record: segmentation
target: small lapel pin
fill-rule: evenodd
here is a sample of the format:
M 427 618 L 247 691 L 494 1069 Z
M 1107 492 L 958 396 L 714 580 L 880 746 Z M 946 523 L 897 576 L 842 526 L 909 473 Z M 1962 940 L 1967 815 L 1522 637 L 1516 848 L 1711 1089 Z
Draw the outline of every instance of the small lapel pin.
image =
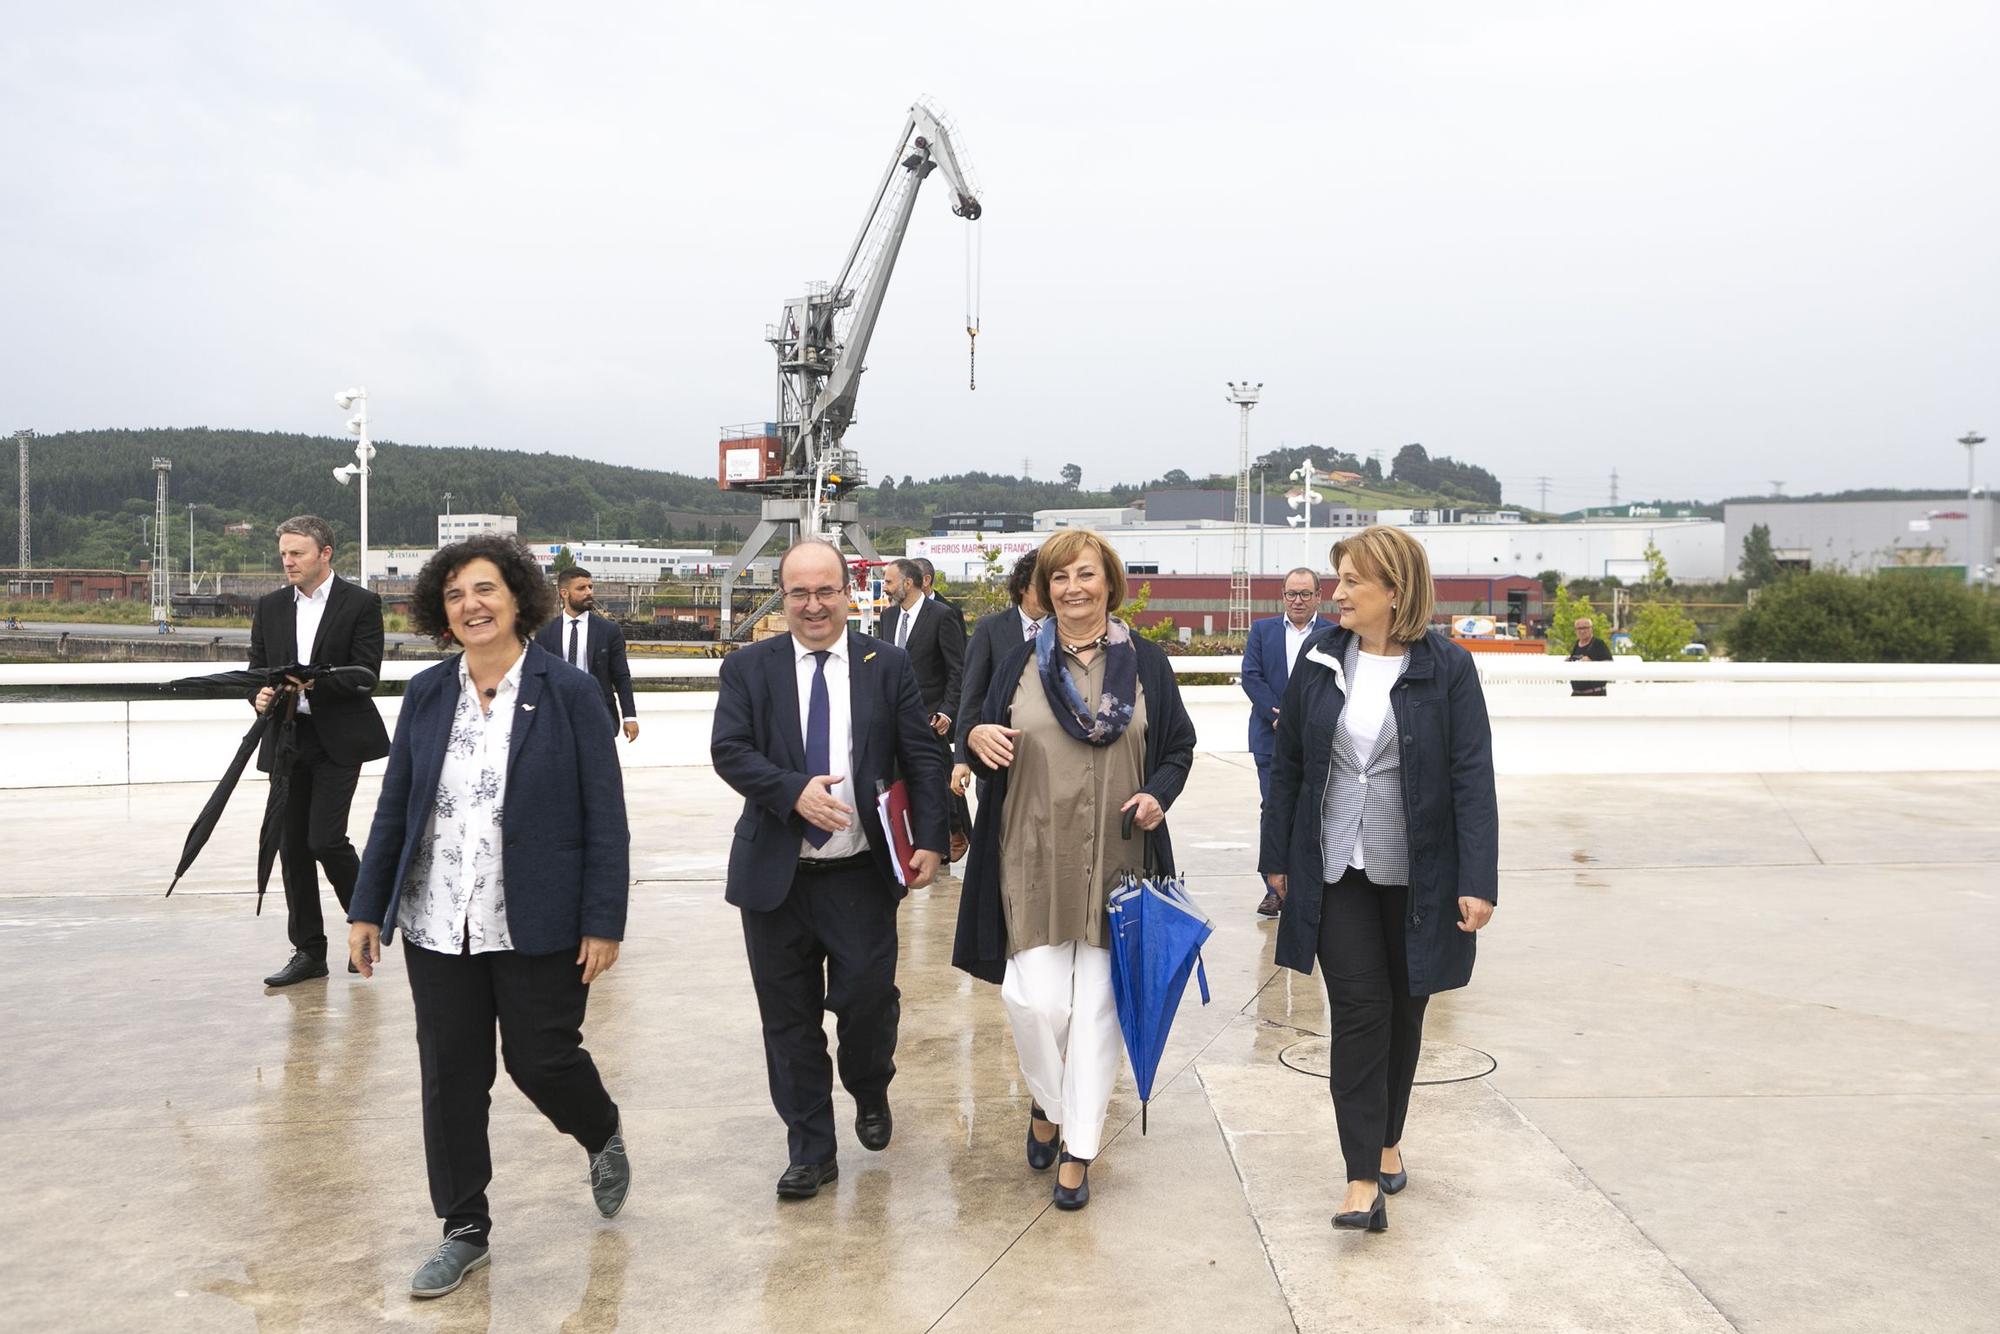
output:
M 877 653 L 872 651 L 867 653 L 862 660 L 865 663 L 873 660 Z
M 520 706 L 524 711 L 533 712 L 536 706 L 532 703 L 523 702 Z

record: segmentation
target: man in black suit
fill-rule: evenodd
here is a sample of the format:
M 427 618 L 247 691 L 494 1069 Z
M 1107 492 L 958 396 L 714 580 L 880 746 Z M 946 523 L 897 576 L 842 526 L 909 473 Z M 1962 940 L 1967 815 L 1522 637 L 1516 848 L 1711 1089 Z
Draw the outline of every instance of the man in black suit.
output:
M 1034 589 L 1033 580 L 1037 552 L 1031 550 L 1018 557 L 1007 580 L 1010 607 L 981 618 L 974 627 L 966 654 L 959 706 L 954 729 L 955 741 L 951 784 L 954 795 L 963 798 L 972 778 L 967 739 L 980 716 L 996 662 L 1014 645 L 1034 637 L 1047 613 Z
M 940 771 L 948 780 L 955 713 L 959 708 L 966 640 L 963 615 L 955 606 L 928 592 L 921 564 L 913 559 L 894 560 L 883 571 L 883 590 L 891 604 L 882 621 L 882 636 L 909 654 L 942 753 Z M 965 854 L 971 819 L 963 797 L 952 793 L 949 803 L 951 862 Z
M 722 662 L 711 751 L 717 773 L 745 798 L 727 863 L 726 900 L 741 909 L 748 960 L 761 1014 L 771 1095 L 788 1129 L 789 1164 L 776 1185 L 781 1198 L 810 1198 L 837 1176 L 831 1066 L 822 1025 L 824 1010 L 836 1013 L 840 1080 L 857 1104 L 856 1136 L 866 1150 L 886 1149 L 893 1129 L 888 1099 L 899 1016 L 895 907 L 903 894 L 891 861 L 894 851 L 877 815 L 877 787 L 901 775 L 907 783 L 915 850 L 909 887 L 922 887 L 934 878 L 946 840 L 941 754 L 906 653 L 847 628 L 847 569 L 832 544 L 816 540 L 791 547 L 779 565 L 789 632 L 731 653 Z
M 296 759 L 292 765 L 279 856 L 288 912 L 288 934 L 294 952 L 285 966 L 263 981 L 273 989 L 327 975 L 327 948 L 316 866 L 325 868 L 345 918 L 359 868 L 358 856 L 347 835 L 349 808 L 363 763 L 387 755 L 390 741 L 370 692 L 331 679 L 300 684 L 258 690 L 251 699 L 258 712 L 295 706 Z M 253 618 L 248 665 L 253 669 L 290 666 L 362 666 L 379 675 L 385 640 L 380 597 L 333 575 L 334 536 L 330 523 L 304 514 L 288 519 L 277 528 L 280 558 L 289 585 L 259 599 Z M 257 764 L 261 771 L 271 771 L 280 729 L 268 731 Z
M 581 566 L 570 566 L 557 578 L 561 615 L 537 631 L 535 638 L 542 648 L 592 675 L 597 681 L 614 721 L 622 721 L 623 735 L 630 744 L 640 734 L 623 630 L 616 621 L 595 612 L 592 576 Z

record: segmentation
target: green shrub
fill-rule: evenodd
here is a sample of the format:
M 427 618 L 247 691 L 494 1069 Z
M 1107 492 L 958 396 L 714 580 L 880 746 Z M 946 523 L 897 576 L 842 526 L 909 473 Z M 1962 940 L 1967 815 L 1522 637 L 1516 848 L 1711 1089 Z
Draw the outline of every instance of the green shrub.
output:
M 1739 616 L 1727 635 L 1730 655 L 1740 661 L 1853 662 L 2000 662 L 2000 617 L 1990 596 L 1958 584 L 1816 572 L 1783 579 L 1762 590 L 1756 604 Z
M 1682 649 L 1696 637 L 1696 626 L 1680 607 L 1671 603 L 1647 602 L 1636 606 L 1631 633 L 1634 647 L 1642 659 L 1649 662 L 1676 661 L 1683 657 Z

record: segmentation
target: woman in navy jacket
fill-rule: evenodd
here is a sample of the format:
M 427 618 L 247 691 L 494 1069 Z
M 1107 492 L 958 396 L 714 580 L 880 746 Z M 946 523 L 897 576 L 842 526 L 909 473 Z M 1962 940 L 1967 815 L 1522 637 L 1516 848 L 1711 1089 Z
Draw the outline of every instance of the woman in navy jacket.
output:
M 492 1174 L 486 1122 L 495 1069 L 495 1027 L 508 1073 L 545 1116 L 587 1150 L 594 1204 L 608 1218 L 622 1207 L 630 1178 L 617 1112 L 580 1037 L 590 983 L 616 962 L 626 919 L 629 839 L 612 722 L 593 677 L 527 641 L 530 631 L 554 612 L 554 596 L 532 555 L 513 538 L 485 534 L 441 549 L 419 574 L 411 614 L 415 626 L 465 651 L 413 677 L 405 696 L 351 906 L 350 958 L 366 976 L 400 928 L 416 1012 L 429 1187 L 445 1238 L 412 1278 L 413 1296 L 442 1296 L 489 1262 L 486 1187 Z
M 1339 625 L 1314 636 L 1303 648 L 1281 704 L 1270 790 L 1263 817 L 1260 870 L 1283 900 L 1276 962 L 1309 975 L 1317 962 L 1325 974 L 1331 1034 L 1330 1082 L 1348 1182 L 1334 1226 L 1381 1231 L 1388 1225 L 1384 1197 L 1406 1185 L 1401 1142 L 1429 996 L 1469 982 L 1477 937 L 1497 903 L 1497 811 L 1488 716 L 1471 654 L 1429 629 L 1434 588 L 1424 548 L 1400 529 L 1376 525 L 1333 546 Z

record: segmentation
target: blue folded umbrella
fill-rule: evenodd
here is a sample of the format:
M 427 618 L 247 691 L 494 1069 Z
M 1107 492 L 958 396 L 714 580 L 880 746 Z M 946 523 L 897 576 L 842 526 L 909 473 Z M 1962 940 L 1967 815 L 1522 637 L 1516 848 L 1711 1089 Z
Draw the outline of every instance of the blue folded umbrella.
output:
M 1187 893 L 1184 878 L 1129 874 L 1108 901 L 1112 984 L 1119 1021 L 1142 1103 L 1142 1135 L 1146 1130 L 1146 1111 L 1158 1065 L 1191 972 L 1197 976 L 1203 1005 L 1210 1002 L 1210 994 L 1199 950 L 1214 928 Z

